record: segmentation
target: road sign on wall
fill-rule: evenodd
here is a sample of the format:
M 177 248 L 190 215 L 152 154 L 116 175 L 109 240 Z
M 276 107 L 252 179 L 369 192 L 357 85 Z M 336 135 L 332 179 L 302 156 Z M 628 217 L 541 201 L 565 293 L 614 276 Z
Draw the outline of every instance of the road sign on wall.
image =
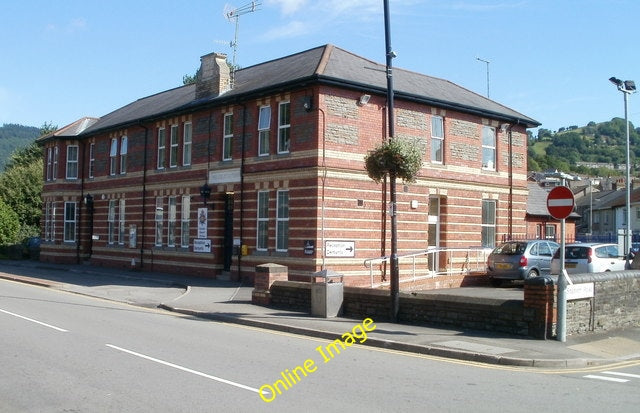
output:
M 547 199 L 547 208 L 550 215 L 554 218 L 561 220 L 567 218 L 573 211 L 575 203 L 572 191 L 567 186 L 559 186 L 552 189 L 549 193 Z

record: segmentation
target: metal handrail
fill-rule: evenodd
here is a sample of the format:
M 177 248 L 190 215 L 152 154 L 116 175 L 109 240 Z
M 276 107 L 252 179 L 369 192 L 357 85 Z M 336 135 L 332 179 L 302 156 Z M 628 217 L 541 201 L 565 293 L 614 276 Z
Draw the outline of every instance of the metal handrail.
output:
M 399 282 L 404 282 L 415 281 L 427 278 L 434 278 L 438 276 L 445 275 L 460 274 L 464 273 L 469 274 L 472 270 L 483 271 L 486 269 L 486 259 L 491 250 L 490 248 L 478 247 L 456 248 L 447 248 L 429 247 L 428 249 L 410 253 L 398 255 L 398 261 L 411 259 L 411 275 L 408 277 L 401 277 Z M 442 253 L 447 253 L 447 263 L 443 270 L 428 270 L 428 274 L 421 275 L 417 275 L 416 270 L 416 258 L 421 257 L 432 258 L 427 262 L 435 263 L 436 254 Z M 375 284 L 374 279 L 373 268 L 375 264 L 380 264 L 385 262 L 389 262 L 391 257 L 389 255 L 364 260 L 364 266 L 369 269 L 370 279 L 372 288 L 389 284 L 388 281 Z M 454 264 L 458 265 L 463 264 L 459 269 L 454 268 Z M 464 256 L 453 257 L 457 253 Z M 472 262 L 473 256 L 476 259 Z

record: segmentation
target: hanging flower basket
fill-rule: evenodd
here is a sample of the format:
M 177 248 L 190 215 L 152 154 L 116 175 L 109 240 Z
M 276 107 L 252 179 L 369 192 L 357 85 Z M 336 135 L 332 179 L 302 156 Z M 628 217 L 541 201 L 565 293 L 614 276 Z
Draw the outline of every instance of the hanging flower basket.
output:
M 404 139 L 395 138 L 384 142 L 365 156 L 365 168 L 368 172 L 368 176 L 379 184 L 387 175 L 402 179 L 405 183 L 415 182 L 417 176 L 422 166 L 422 159 L 423 155 L 419 145 L 415 142 Z

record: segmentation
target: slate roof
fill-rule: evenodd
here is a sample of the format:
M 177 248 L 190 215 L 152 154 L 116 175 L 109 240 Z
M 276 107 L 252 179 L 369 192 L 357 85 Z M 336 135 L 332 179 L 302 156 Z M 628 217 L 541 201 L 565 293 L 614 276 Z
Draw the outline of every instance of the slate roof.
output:
M 96 123 L 100 119 L 93 117 L 84 117 L 55 131 L 45 135 L 39 137 L 36 141 L 40 143 L 53 139 L 60 138 L 66 138 L 78 136 L 84 132 L 87 129 Z
M 551 188 L 548 190 L 542 187 L 537 182 L 528 182 L 528 189 L 529 191 L 527 199 L 526 211 L 527 215 L 547 217 L 552 218 L 548 211 L 547 204 L 547 200 L 548 194 Z M 568 219 L 575 219 L 581 216 L 574 211 L 569 215 Z
M 306 51 L 241 69 L 235 72 L 233 89 L 218 96 L 195 100 L 195 84 L 179 87 L 137 100 L 104 116 L 84 133 L 91 134 L 98 131 L 120 127 L 192 110 L 199 107 L 227 104 L 273 93 L 277 91 L 313 84 L 332 84 L 369 93 L 386 93 L 386 65 L 374 62 L 332 45 L 323 45 Z M 537 127 L 540 123 L 514 110 L 446 80 L 428 76 L 394 67 L 393 71 L 394 93 L 396 99 L 409 100 L 488 117 L 507 122 L 524 124 L 528 127 Z

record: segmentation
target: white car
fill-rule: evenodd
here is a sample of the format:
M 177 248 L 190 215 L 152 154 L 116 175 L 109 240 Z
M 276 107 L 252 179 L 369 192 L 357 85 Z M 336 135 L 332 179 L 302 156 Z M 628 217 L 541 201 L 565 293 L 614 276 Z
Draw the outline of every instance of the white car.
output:
M 585 273 L 594 273 L 612 271 L 620 271 L 626 269 L 626 259 L 619 251 L 618 244 L 586 243 L 574 243 L 565 245 L 565 268 L 568 274 Z M 555 253 L 551 262 L 551 274 L 556 275 L 560 273 L 560 248 Z

